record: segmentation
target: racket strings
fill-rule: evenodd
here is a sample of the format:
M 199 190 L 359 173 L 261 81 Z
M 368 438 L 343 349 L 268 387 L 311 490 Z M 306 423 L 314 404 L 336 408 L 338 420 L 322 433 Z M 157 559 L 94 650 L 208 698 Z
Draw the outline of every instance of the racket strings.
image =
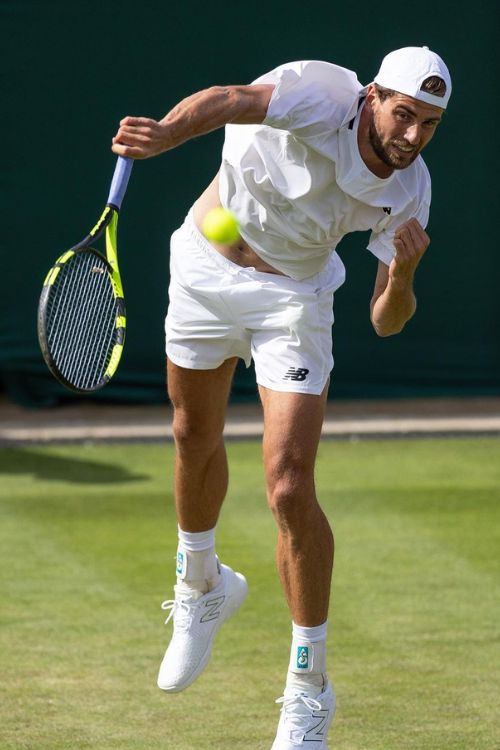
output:
M 87 384 L 92 385 L 92 381 L 95 377 L 99 378 L 102 363 L 100 359 L 95 359 L 94 372 L 90 370 L 86 363 L 89 353 L 98 341 L 98 330 L 99 320 L 95 320 L 95 295 L 102 295 L 102 290 L 96 282 L 98 277 L 88 274 L 89 269 L 80 264 L 68 270 L 75 271 L 74 278 L 67 278 L 58 301 L 55 294 L 54 304 L 59 306 L 57 320 L 58 324 L 51 339 L 55 363 L 65 377 L 79 387 L 83 387 Z M 105 309 L 102 321 L 106 320 Z
M 106 361 L 103 362 L 102 352 L 104 347 L 109 350 L 109 336 L 100 336 L 106 331 L 102 327 L 102 323 L 108 320 L 110 306 L 114 308 L 114 298 L 106 299 L 103 295 L 102 284 L 107 282 L 107 272 L 101 273 L 96 270 L 97 266 L 93 265 L 92 270 L 94 282 L 88 290 L 88 296 L 81 301 L 81 318 L 74 331 L 74 351 L 78 353 L 73 358 L 72 365 L 68 373 L 68 378 L 75 382 L 79 375 L 82 379 L 81 386 L 85 388 L 95 385 L 92 381 L 92 370 L 88 362 L 90 356 L 92 356 L 97 376 L 105 370 Z M 101 341 L 100 353 L 98 353 L 99 343 Z M 114 333 L 114 327 L 109 333 Z M 99 310 L 99 305 L 103 306 Z M 75 320 L 75 324 L 79 321 Z
M 98 254 L 91 252 L 81 252 L 75 254 L 71 259 L 62 265 L 56 280 L 51 289 L 47 305 L 46 324 L 48 346 L 55 365 L 63 377 L 79 389 L 89 390 L 98 385 L 107 369 L 116 338 L 116 303 L 106 263 Z
M 97 281 L 98 277 L 93 277 L 89 283 L 83 284 L 79 281 L 78 292 L 68 298 L 64 319 L 68 325 L 66 336 L 60 338 L 60 345 L 57 354 L 62 374 L 77 387 L 85 389 L 94 387 L 101 378 L 105 370 L 114 335 L 113 299 L 108 296 L 103 298 L 103 279 Z
M 112 343 L 114 331 L 113 296 L 106 293 L 108 282 L 107 274 L 104 264 L 92 262 L 91 268 L 79 268 L 79 277 L 76 283 L 76 292 L 71 304 L 79 308 L 79 314 L 74 316 L 72 331 L 72 346 L 69 350 L 69 356 L 66 364 L 68 368 L 68 379 L 83 388 L 91 387 L 96 384 L 105 370 L 106 362 L 102 355 L 103 346 L 107 355 Z
M 53 315 L 53 333 L 49 341 L 53 348 L 53 353 L 61 363 L 65 363 L 68 358 L 71 362 L 78 349 L 79 341 L 74 339 L 80 327 L 84 322 L 83 318 L 85 310 L 85 298 L 81 299 L 76 298 L 79 289 L 81 298 L 85 292 L 90 292 L 90 289 L 82 289 L 82 277 L 86 266 L 78 259 L 74 260 L 71 266 L 62 266 L 60 273 L 60 289 L 53 288 L 51 300 Z M 75 310 L 80 310 L 81 318 L 75 314 Z

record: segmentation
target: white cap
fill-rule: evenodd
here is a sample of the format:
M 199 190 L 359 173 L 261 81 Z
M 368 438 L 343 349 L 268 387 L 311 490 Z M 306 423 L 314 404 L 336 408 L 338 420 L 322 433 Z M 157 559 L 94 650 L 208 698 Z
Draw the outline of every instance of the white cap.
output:
M 379 72 L 373 81 L 385 88 L 393 90 L 411 97 L 445 109 L 449 100 L 452 88 L 451 79 L 447 66 L 439 56 L 425 47 L 407 47 L 396 50 L 388 54 L 383 60 Z M 422 83 L 430 76 L 437 76 L 444 80 L 446 87 L 445 95 L 441 97 L 421 90 Z

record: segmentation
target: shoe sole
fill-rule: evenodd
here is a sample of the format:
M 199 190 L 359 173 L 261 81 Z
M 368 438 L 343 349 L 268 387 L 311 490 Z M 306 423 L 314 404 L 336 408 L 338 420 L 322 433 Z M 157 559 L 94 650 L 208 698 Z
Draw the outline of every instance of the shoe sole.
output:
M 237 611 L 244 601 L 248 592 L 248 585 L 246 579 L 240 573 L 234 572 L 240 584 L 233 592 L 229 599 L 216 627 L 207 649 L 194 672 L 180 685 L 170 686 L 163 686 L 158 682 L 158 686 L 163 692 L 170 693 L 176 693 L 181 692 L 191 685 L 203 671 L 207 665 L 211 657 L 212 647 L 216 636 L 222 625 Z

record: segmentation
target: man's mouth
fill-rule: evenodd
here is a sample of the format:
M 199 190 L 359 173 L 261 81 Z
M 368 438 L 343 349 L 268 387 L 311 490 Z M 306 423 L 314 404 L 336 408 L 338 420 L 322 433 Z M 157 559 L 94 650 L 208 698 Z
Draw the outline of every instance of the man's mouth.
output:
M 393 142 L 393 146 L 398 150 L 406 154 L 410 154 L 414 152 L 416 149 L 414 146 Z

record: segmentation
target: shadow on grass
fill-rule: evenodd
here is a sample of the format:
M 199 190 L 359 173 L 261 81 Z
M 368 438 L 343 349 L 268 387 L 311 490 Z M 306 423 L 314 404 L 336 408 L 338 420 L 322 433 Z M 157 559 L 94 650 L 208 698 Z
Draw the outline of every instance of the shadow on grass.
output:
M 148 479 L 148 475 L 140 474 L 135 474 L 122 466 L 92 461 L 75 457 L 56 456 L 30 449 L 20 448 L 8 448 L 0 451 L 0 483 L 2 475 L 32 475 L 39 480 L 65 481 L 80 484 L 105 484 L 141 481 Z M 74 448 L 76 453 L 79 448 Z

